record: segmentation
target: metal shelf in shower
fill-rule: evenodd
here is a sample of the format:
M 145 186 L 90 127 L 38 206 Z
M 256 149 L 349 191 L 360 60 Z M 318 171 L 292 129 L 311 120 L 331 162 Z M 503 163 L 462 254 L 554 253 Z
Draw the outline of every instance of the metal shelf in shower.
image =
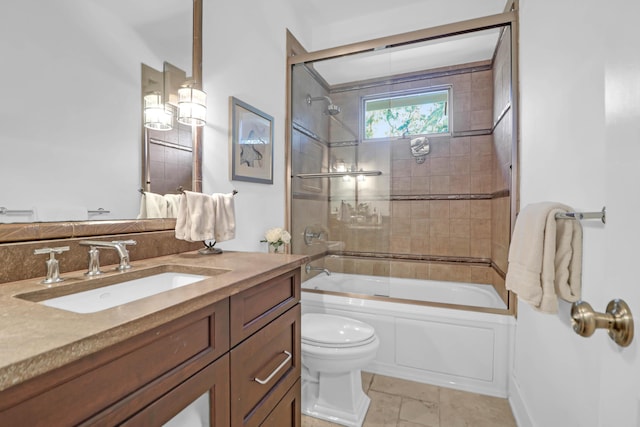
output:
M 314 173 L 303 173 L 297 174 L 294 176 L 302 179 L 321 178 L 332 178 L 348 176 L 377 176 L 382 175 L 382 171 L 376 170 L 372 170 L 370 171 L 354 171 L 336 172 Z

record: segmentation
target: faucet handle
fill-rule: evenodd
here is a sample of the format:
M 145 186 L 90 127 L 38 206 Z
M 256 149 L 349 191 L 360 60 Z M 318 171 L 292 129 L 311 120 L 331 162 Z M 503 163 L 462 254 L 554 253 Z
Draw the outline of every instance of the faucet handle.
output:
M 58 283 L 64 281 L 59 275 L 59 261 L 55 257 L 56 254 L 60 254 L 64 252 L 69 251 L 69 246 L 59 247 L 51 248 L 47 247 L 34 250 L 34 255 L 45 254 L 49 254 L 50 256 L 46 262 L 47 268 L 47 274 L 45 279 L 41 283 L 45 284 Z
M 62 246 L 64 247 L 59 247 L 51 248 L 47 247 L 34 250 L 34 255 L 43 254 L 51 254 L 51 258 L 55 258 L 55 254 L 60 254 L 64 252 L 69 251 L 70 247 L 68 246 Z
M 130 245 L 137 245 L 137 241 L 130 239 L 128 240 L 120 240 L 112 241 L 112 243 L 113 243 L 125 246 Z

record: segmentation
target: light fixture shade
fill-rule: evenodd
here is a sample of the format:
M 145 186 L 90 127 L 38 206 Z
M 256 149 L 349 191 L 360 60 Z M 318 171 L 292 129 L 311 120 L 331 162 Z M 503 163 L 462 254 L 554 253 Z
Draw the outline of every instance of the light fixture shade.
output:
M 183 87 L 178 90 L 178 122 L 186 125 L 201 126 L 205 125 L 206 121 L 206 93 L 200 90 L 190 87 Z
M 172 115 L 170 111 L 166 109 L 162 101 L 161 93 L 153 93 L 144 96 L 144 107 L 143 114 L 144 126 L 147 128 L 162 131 L 167 131 L 172 129 Z

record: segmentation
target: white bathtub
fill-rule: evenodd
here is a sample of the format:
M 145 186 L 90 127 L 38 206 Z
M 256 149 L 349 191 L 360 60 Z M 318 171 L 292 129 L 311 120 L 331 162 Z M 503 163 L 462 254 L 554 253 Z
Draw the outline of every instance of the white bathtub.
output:
M 330 277 L 322 273 L 307 281 L 302 284 L 303 290 L 308 289 L 347 293 L 355 293 L 364 295 L 406 299 L 414 301 L 424 301 L 500 309 L 507 309 L 507 307 L 491 285 L 484 285 L 467 283 L 410 279 L 337 273 L 332 273 Z
M 392 298 L 436 302 L 450 304 L 502 308 L 506 307 L 491 286 L 333 273 L 329 276 L 322 273 L 302 283 L 302 313 L 317 312 L 335 314 L 357 319 L 373 325 L 381 343 L 376 359 L 364 369 L 370 372 L 499 397 L 507 397 L 507 383 L 511 344 L 515 321 L 512 316 L 399 302 L 359 298 L 353 294 L 376 295 L 387 295 Z M 310 289 L 347 293 L 351 295 L 339 295 L 304 291 Z

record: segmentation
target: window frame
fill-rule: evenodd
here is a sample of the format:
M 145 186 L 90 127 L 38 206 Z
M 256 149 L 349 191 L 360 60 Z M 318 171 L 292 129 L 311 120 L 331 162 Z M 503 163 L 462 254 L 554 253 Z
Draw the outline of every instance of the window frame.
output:
M 441 85 L 425 87 L 396 91 L 382 92 L 361 97 L 360 104 L 360 117 L 359 130 L 362 142 L 371 142 L 392 140 L 401 139 L 408 137 L 420 135 L 421 136 L 435 137 L 444 136 L 451 136 L 453 124 L 452 123 L 452 84 Z M 439 133 L 407 134 L 404 136 L 394 136 L 375 138 L 367 138 L 365 129 L 366 103 L 373 100 L 380 100 L 388 98 L 392 98 L 415 95 L 426 94 L 433 92 L 442 92 L 447 91 L 447 109 L 448 131 Z

